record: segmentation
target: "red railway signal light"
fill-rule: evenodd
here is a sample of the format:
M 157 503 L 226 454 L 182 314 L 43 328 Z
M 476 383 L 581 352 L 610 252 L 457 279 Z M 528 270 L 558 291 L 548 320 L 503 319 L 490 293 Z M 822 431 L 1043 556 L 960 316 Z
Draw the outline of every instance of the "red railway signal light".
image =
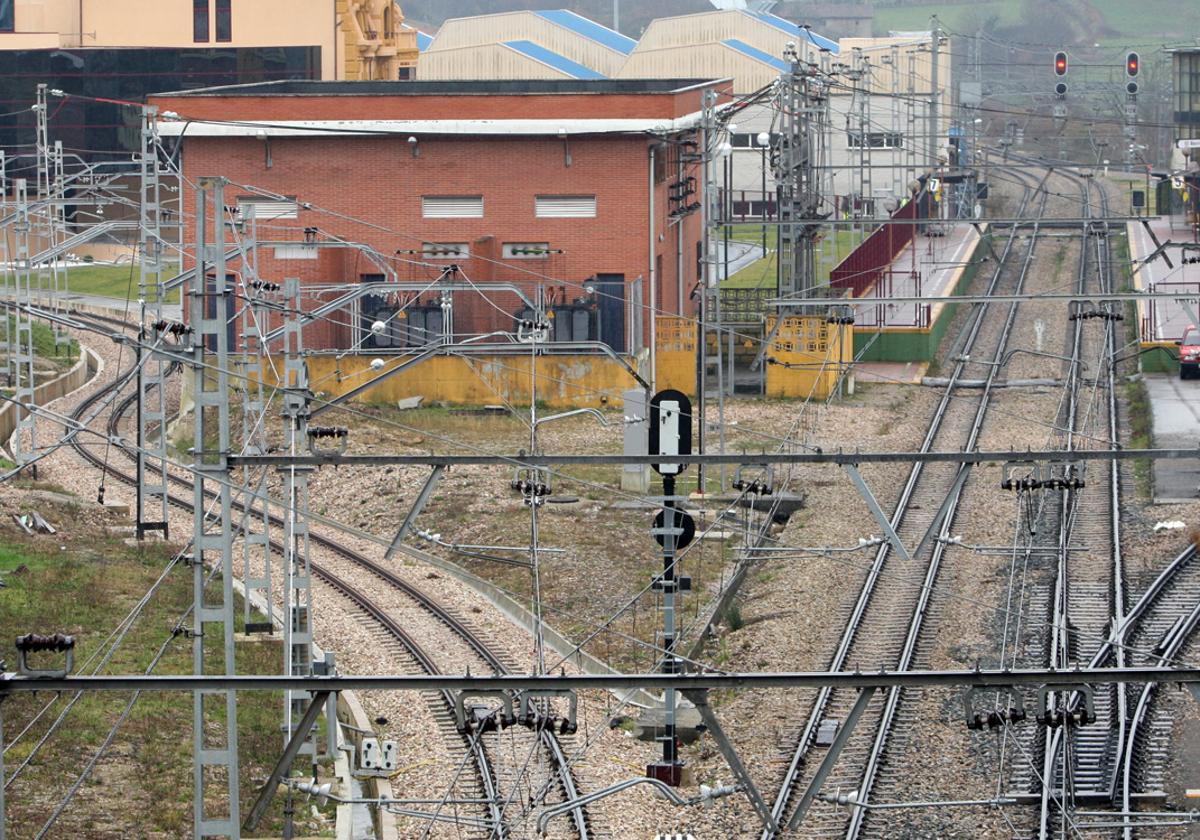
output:
M 1066 52 L 1061 51 L 1056 53 L 1054 61 L 1054 70 L 1056 75 L 1061 76 L 1065 76 L 1068 71 L 1068 57 Z
M 1128 76 L 1133 77 L 1138 76 L 1140 62 L 1138 53 L 1134 52 L 1130 52 L 1127 56 L 1126 65 L 1126 72 Z

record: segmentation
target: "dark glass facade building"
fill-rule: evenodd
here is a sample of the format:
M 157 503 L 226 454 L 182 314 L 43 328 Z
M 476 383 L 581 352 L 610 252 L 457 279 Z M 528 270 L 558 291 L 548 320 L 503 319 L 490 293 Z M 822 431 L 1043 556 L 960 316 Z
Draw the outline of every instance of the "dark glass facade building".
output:
M 139 148 L 139 116 L 136 110 L 117 104 L 124 101 L 142 102 L 149 93 L 288 79 L 318 80 L 321 73 L 321 52 L 319 47 L 202 47 L 186 49 L 144 48 L 112 48 L 0 51 L 0 150 L 10 157 L 35 153 L 35 113 L 31 110 L 39 83 L 85 98 L 51 98 L 49 104 L 50 135 L 72 153 L 90 160 L 125 159 Z M 0 0 L 0 29 L 6 7 L 11 12 L 11 0 Z
M 1173 118 L 1178 138 L 1200 138 L 1200 48 L 1178 48 L 1172 50 L 1173 90 Z

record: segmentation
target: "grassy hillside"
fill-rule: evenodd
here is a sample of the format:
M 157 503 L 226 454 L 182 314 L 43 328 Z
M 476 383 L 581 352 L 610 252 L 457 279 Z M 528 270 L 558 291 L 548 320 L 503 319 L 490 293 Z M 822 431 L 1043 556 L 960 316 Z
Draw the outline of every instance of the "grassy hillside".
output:
M 1060 4 L 1076 25 L 1087 30 L 1083 36 L 1102 43 L 1116 45 L 1152 40 L 1174 42 L 1186 37 L 1183 33 L 1200 32 L 1200 4 L 1165 0 L 1074 0 L 1070 2 L 1052 0 L 1047 6 Z M 945 26 L 953 31 L 968 33 L 992 19 L 997 27 L 1012 27 L 1022 23 L 1024 0 L 986 0 L 972 3 L 903 3 L 885 6 L 876 4 L 875 33 L 882 34 L 894 29 L 927 29 L 931 14 L 937 14 Z M 1077 4 L 1086 7 L 1082 10 L 1070 9 Z
M 937 14 L 943 25 L 953 31 L 972 32 L 981 24 L 993 18 L 999 26 L 1008 26 L 1019 22 L 1022 5 L 1021 0 L 986 0 L 986 2 L 949 4 L 945 3 L 906 4 L 886 7 L 876 6 L 874 31 L 881 36 L 892 30 L 928 30 L 931 15 Z

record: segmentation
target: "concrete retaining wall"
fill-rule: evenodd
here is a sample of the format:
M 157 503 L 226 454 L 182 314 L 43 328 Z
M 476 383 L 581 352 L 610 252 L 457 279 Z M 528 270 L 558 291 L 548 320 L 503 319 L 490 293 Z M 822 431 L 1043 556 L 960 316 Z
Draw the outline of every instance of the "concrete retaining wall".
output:
M 429 359 L 395 375 L 362 394 L 358 401 L 369 403 L 390 403 L 420 394 L 427 402 L 442 402 L 459 405 L 485 405 L 504 401 L 528 404 L 530 396 L 530 355 L 514 351 L 510 354 L 465 357 L 457 356 L 440 356 Z M 609 357 L 591 354 L 537 356 L 535 365 L 538 378 L 537 399 L 556 409 L 619 405 L 624 391 L 637 387 L 637 382 L 625 367 Z M 367 350 L 353 355 L 314 354 L 307 357 L 310 380 L 329 397 L 339 396 L 402 363 L 404 357 L 382 355 L 386 365 L 380 372 L 369 367 L 374 357 Z M 273 370 L 283 370 L 282 358 L 275 358 L 268 364 L 264 376 L 268 383 L 274 384 Z
M 71 369 L 57 377 L 36 387 L 33 392 L 35 405 L 42 406 L 59 399 L 84 386 L 94 374 L 103 368 L 100 357 L 87 348 L 81 345 L 81 357 Z M 12 453 L 11 440 L 20 418 L 20 413 L 16 404 L 6 401 L 0 408 L 0 440 L 3 440 L 9 455 Z
M 370 731 L 373 727 L 371 721 L 354 692 L 342 691 L 337 694 L 338 717 L 357 729 Z M 375 833 L 378 840 L 399 840 L 394 815 L 379 809 L 372 809 Z M 340 840 L 350 840 L 353 836 L 353 805 L 338 805 L 336 812 L 336 837 Z M 361 781 L 367 798 L 392 797 L 393 791 L 390 780 L 386 778 L 374 778 Z M 339 751 L 339 755 L 335 761 L 335 771 L 338 778 L 342 796 L 349 796 L 351 771 L 345 751 Z M 267 605 L 262 595 L 256 592 L 249 596 L 250 605 L 264 616 L 267 611 Z M 247 597 L 244 581 L 234 577 L 233 582 L 234 591 L 243 598 Z M 314 642 L 313 647 L 314 662 L 324 658 L 324 652 Z M 283 628 L 282 619 L 277 611 L 272 613 L 275 627 L 281 632 Z M 338 742 L 343 743 L 346 739 L 339 734 Z

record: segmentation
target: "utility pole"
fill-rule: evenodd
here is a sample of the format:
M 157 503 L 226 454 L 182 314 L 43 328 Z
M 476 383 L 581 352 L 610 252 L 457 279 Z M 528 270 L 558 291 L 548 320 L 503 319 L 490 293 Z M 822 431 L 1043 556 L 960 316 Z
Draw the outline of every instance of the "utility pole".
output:
M 231 481 L 228 460 L 230 448 L 229 373 L 229 296 L 226 286 L 225 232 L 226 226 L 225 179 L 206 176 L 197 180 L 196 233 L 196 274 L 187 295 L 192 333 L 193 465 L 193 571 L 194 601 L 192 622 L 193 674 L 206 674 L 205 641 L 221 644 L 217 674 L 235 675 Z M 199 689 L 193 692 L 193 794 L 194 836 L 240 838 L 239 776 L 236 693 L 233 689 L 213 690 Z M 224 807 L 210 815 L 210 808 L 223 797 L 208 795 L 209 786 L 224 786 Z M 210 518 L 206 509 L 210 484 L 217 494 L 220 509 Z M 207 584 L 210 563 L 218 582 L 210 602 Z
M 138 358 L 137 442 L 136 535 L 141 540 L 148 531 L 160 531 L 164 539 L 169 538 L 168 511 L 168 479 L 166 425 L 166 376 L 169 363 L 153 348 L 169 337 L 163 319 L 163 292 L 162 190 L 158 160 L 157 107 L 149 106 L 143 109 L 141 129 L 139 228 L 140 235 L 139 260 L 140 264 L 139 295 L 141 302 L 141 322 Z M 151 355 L 145 364 L 141 365 L 141 356 L 147 352 Z
M 690 543 L 695 533 L 695 523 L 689 515 L 678 508 L 676 493 L 676 477 L 686 467 L 678 463 L 662 462 L 651 465 L 663 478 L 663 508 L 656 517 L 652 533 L 663 549 L 663 571 L 661 577 L 652 581 L 651 588 L 661 591 L 663 620 L 661 671 L 665 674 L 679 673 L 679 658 L 674 654 L 677 637 L 676 594 L 690 589 L 690 579 L 678 575 L 676 567 L 678 553 Z M 691 403 L 680 391 L 666 390 L 653 395 L 649 405 L 649 453 L 666 457 L 691 453 Z M 664 690 L 664 708 L 661 761 L 647 766 L 647 776 L 676 787 L 682 783 L 682 763 L 679 758 L 677 734 L 677 695 L 674 688 Z
M 242 413 L 243 451 L 265 453 L 267 449 L 265 392 L 263 380 L 271 363 L 263 337 L 268 328 L 265 297 L 280 287 L 253 279 L 258 277 L 256 259 L 257 230 L 255 203 L 247 204 L 243 225 L 250 230 L 251 245 L 242 262 L 249 270 L 243 276 L 242 284 L 246 302 L 242 310 L 242 333 L 244 344 L 241 355 L 243 409 Z M 262 631 L 273 632 L 275 603 L 272 585 L 271 517 L 267 499 L 269 470 L 265 468 L 256 473 L 252 467 L 246 465 L 242 472 L 243 511 L 239 529 L 242 535 L 243 579 L 246 590 L 244 617 L 247 633 L 255 629 L 251 621 L 253 607 L 251 597 L 255 592 L 261 595 L 266 621 Z M 256 564 L 261 564 L 261 572 L 254 571 Z
M 706 421 L 707 338 L 708 297 L 714 285 L 714 263 L 715 259 L 709 221 L 715 217 L 716 210 L 712 188 L 712 146 L 717 135 L 715 114 L 716 92 L 712 89 L 706 89 L 703 98 L 700 145 L 702 178 L 701 224 L 703 257 L 698 285 L 698 307 L 696 388 L 699 426 L 698 431 L 698 452 L 705 453 Z M 705 471 L 702 466 L 697 468 L 697 491 L 703 493 L 705 489 Z
M 782 129 L 776 178 L 780 186 L 779 218 L 780 222 L 778 293 L 780 297 L 811 297 L 816 287 L 814 244 L 817 216 L 822 201 L 820 180 L 816 167 L 825 135 L 824 116 L 827 97 L 824 85 L 792 44 L 784 56 L 791 66 L 781 77 L 779 109 L 782 116 Z
M 33 304 L 33 272 L 30 262 L 30 236 L 32 227 L 27 183 L 26 179 L 16 179 L 15 184 L 16 209 L 14 226 L 15 250 L 15 279 L 13 324 L 10 362 L 12 371 L 10 380 L 17 404 L 18 420 L 12 440 L 12 450 L 17 466 L 24 466 L 37 449 L 35 414 L 32 408 L 35 402 L 33 325 L 29 309 Z M 29 439 L 27 452 L 21 438 L 27 430 Z M 36 478 L 36 463 L 32 468 Z
M 931 83 L 931 93 L 929 115 L 929 167 L 931 173 L 937 170 L 938 164 L 938 144 L 940 132 L 939 112 L 940 90 L 939 74 L 940 66 L 940 41 L 941 37 L 940 24 L 936 15 L 932 15 L 930 24 L 931 28 L 931 48 L 932 64 L 930 73 Z
M 310 676 L 313 672 L 312 598 L 309 525 L 308 521 L 309 477 L 315 468 L 290 465 L 282 469 L 285 510 L 285 591 L 287 608 L 284 633 L 284 675 L 289 676 Z M 282 349 L 285 357 L 283 386 L 284 448 L 294 456 L 312 448 L 313 434 L 331 442 L 334 449 L 344 447 L 345 430 L 308 428 L 312 394 L 310 389 L 307 363 L 303 351 L 302 317 L 299 278 L 289 278 L 284 281 L 285 317 Z M 287 692 L 285 709 L 285 745 L 291 737 L 310 700 L 307 692 Z M 312 754 L 316 743 L 311 740 L 303 747 L 305 754 Z

